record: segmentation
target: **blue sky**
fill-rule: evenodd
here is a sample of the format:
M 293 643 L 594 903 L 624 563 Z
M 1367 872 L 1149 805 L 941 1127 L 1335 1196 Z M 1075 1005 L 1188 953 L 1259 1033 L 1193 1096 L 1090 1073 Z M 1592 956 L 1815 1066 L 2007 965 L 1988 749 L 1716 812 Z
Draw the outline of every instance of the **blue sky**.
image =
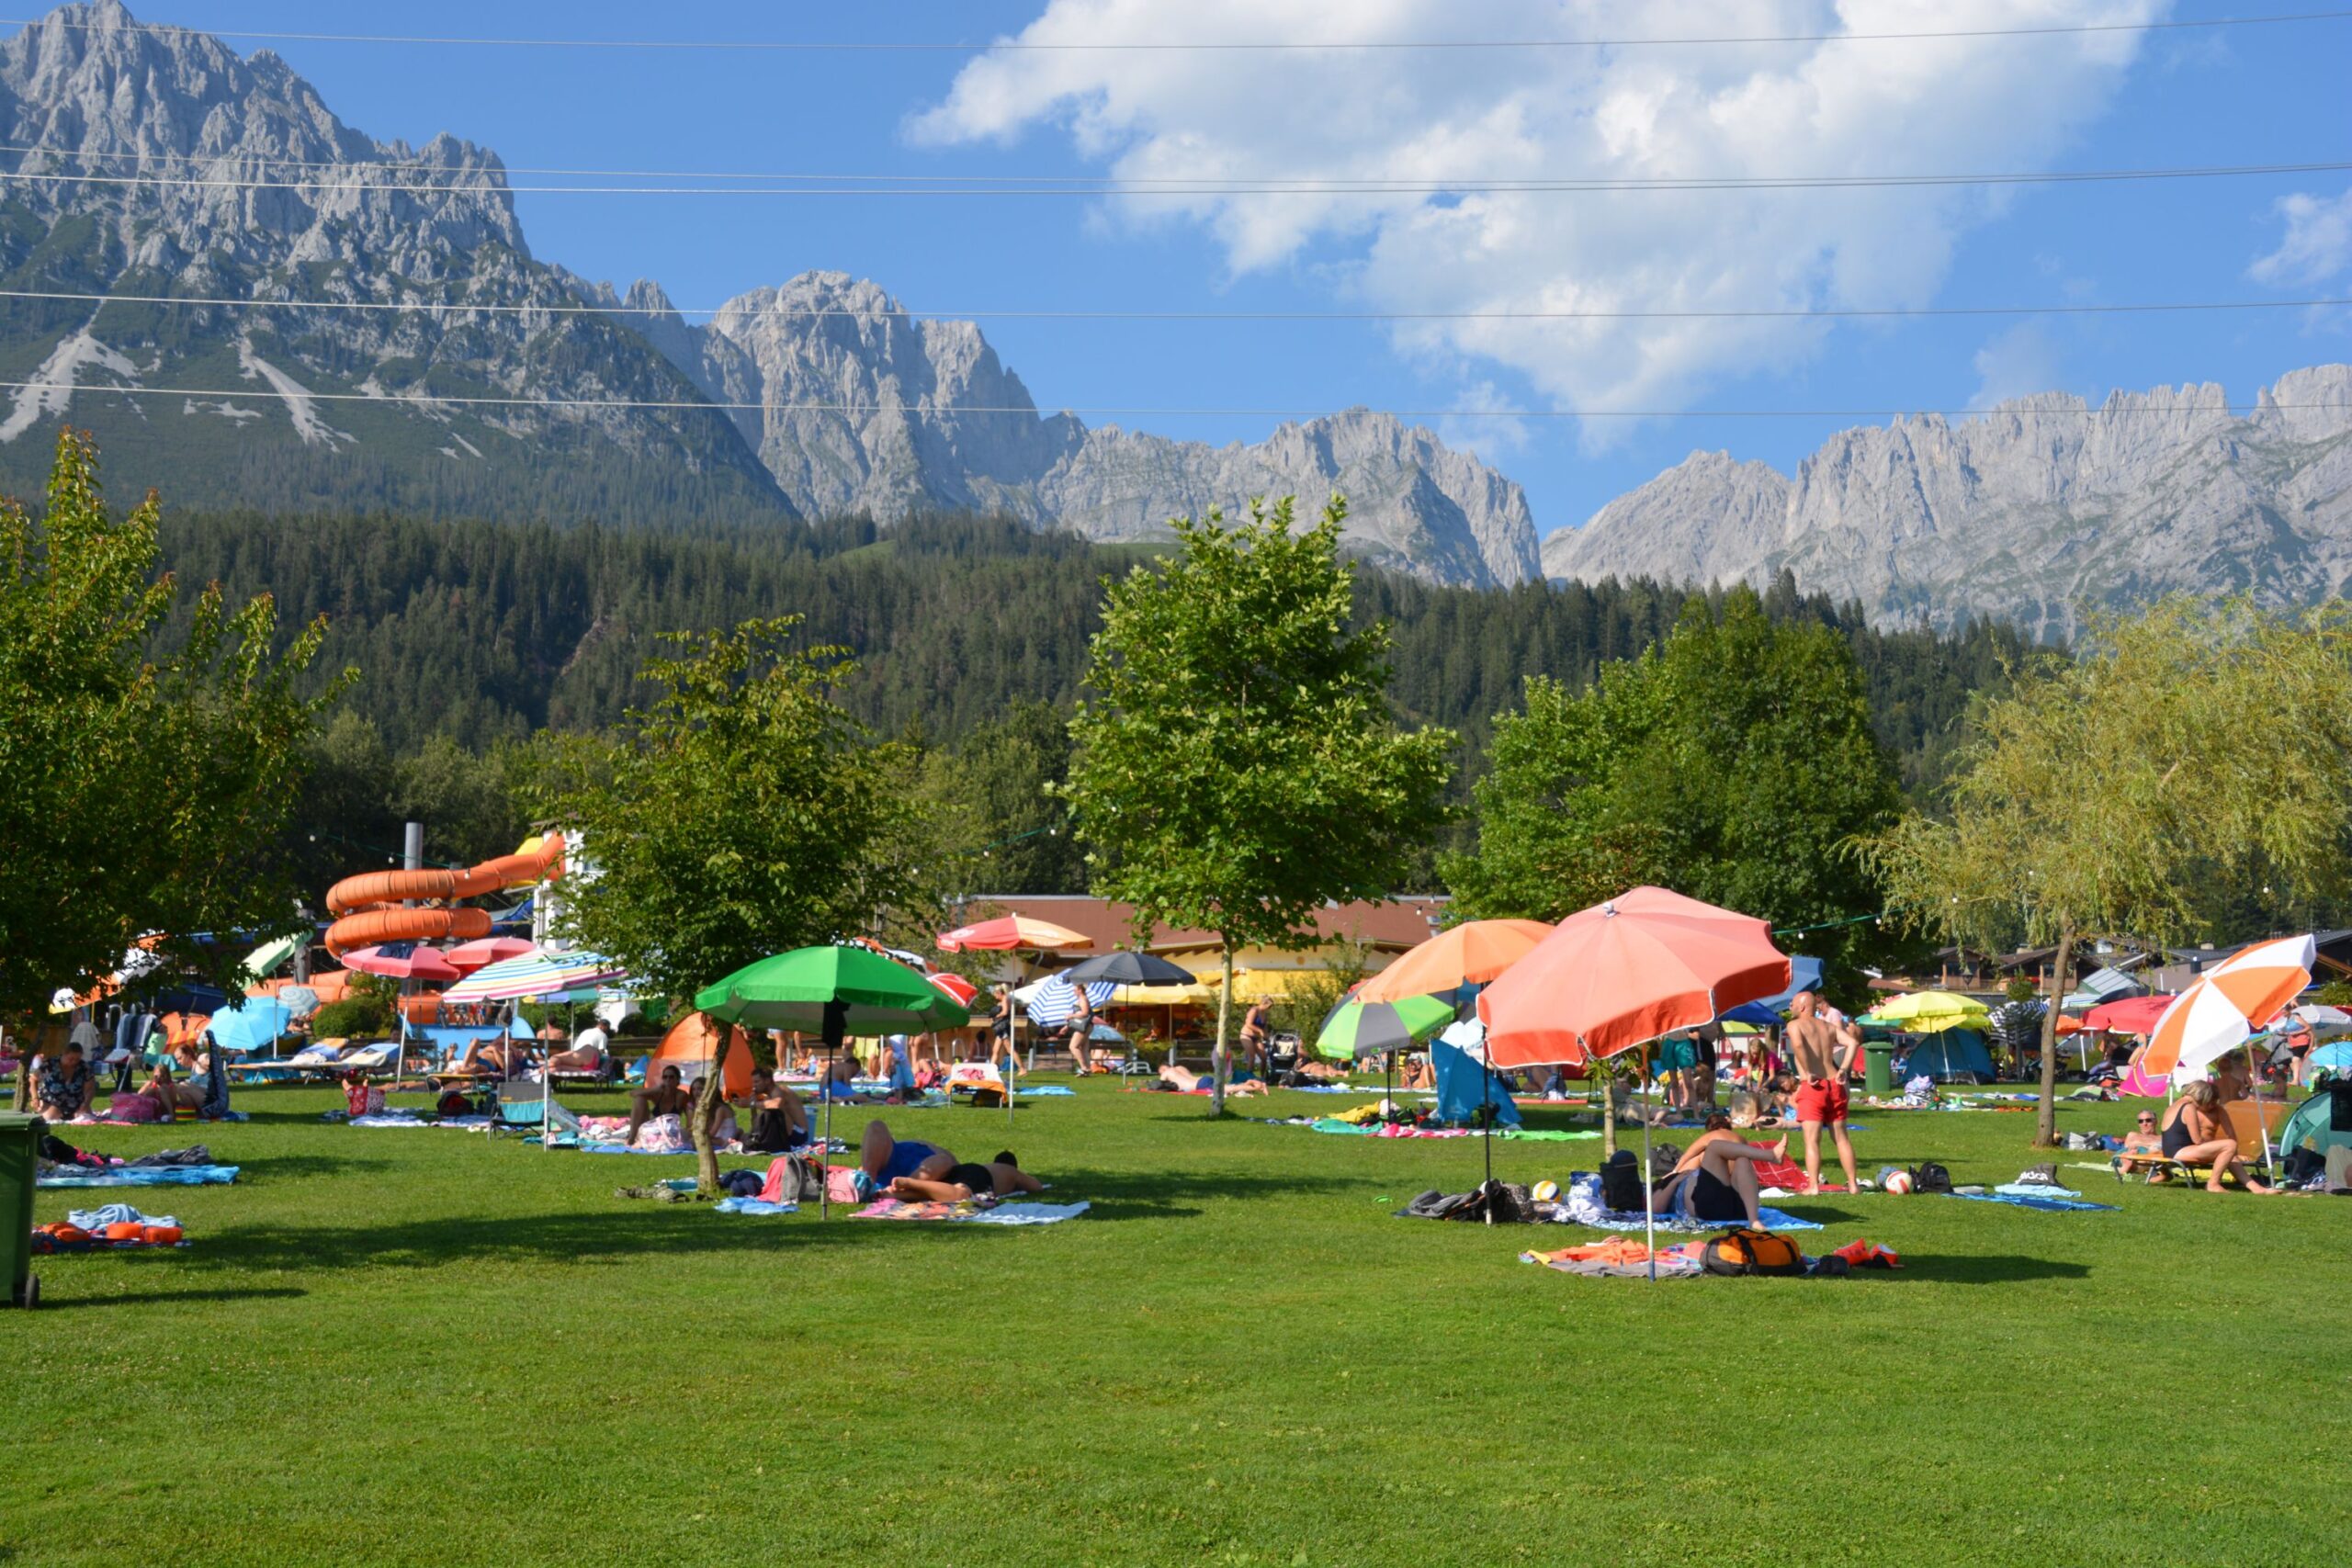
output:
M 274 44 L 357 130 L 418 143 L 445 130 L 492 147 L 514 166 L 887 175 L 1069 175 L 1212 169 L 1254 175 L 1929 173 L 2306 163 L 2352 158 L 2342 83 L 2352 62 L 2352 23 L 2094 37 L 1627 50 L 1567 62 L 1533 51 L 1242 56 L 523 50 L 297 41 Z M 618 286 L 645 276 L 693 308 L 816 267 L 872 276 L 914 309 L 1446 310 L 1530 305 L 1951 305 L 2278 299 L 2352 293 L 2352 202 L 2343 173 L 1978 191 L 1545 195 L 1487 201 L 1276 198 L 1145 216 L 1093 199 L 521 196 L 526 230 L 537 254 Z M 2240 401 L 2289 368 L 2352 357 L 2346 313 L 1981 318 L 1836 324 L 1665 323 L 1599 329 L 1396 328 L 1368 322 L 985 322 L 985 332 L 1042 406 L 1580 410 L 1962 409 L 2012 392 L 2219 381 Z M 139 17 L 201 28 L 599 38 L 973 40 L 1042 24 L 1036 39 L 1301 37 L 1331 23 L 1330 8 L 1280 0 L 1155 6 L 1135 0 L 894 0 L 880 6 L 534 4 L 319 6 L 279 0 L 148 0 Z M 1345 14 L 1359 38 L 1718 35 L 2216 16 L 2227 8 L 2150 0 L 1827 0 L 1427 5 L 1370 0 Z M 1792 466 L 1846 420 L 1690 416 L 1442 423 L 1526 486 L 1541 529 L 1568 525 L 1697 448 Z M 1262 438 L 1268 418 L 1178 417 L 1116 421 L 1211 441 Z

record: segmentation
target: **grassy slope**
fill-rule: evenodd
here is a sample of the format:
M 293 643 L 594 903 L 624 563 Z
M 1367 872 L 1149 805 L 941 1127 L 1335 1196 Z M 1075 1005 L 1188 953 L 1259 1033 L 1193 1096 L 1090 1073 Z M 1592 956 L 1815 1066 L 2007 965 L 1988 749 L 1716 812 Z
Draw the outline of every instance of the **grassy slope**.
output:
M 1387 1212 L 1419 1190 L 1476 1180 L 1476 1142 L 1378 1143 L 1200 1117 L 1200 1101 L 1088 1086 L 1022 1111 L 1012 1145 L 1092 1215 L 1037 1232 L 746 1219 L 612 1199 L 610 1190 L 688 1162 L 550 1153 L 460 1133 L 346 1130 L 314 1120 L 334 1100 L 315 1089 L 248 1093 L 251 1124 L 213 1130 L 216 1153 L 246 1168 L 236 1188 L 39 1196 L 39 1220 L 119 1195 L 187 1222 L 190 1250 L 42 1260 L 50 1308 L 18 1321 L 11 1423 L 31 1439 L 0 1483 L 0 1556 L 46 1563 L 519 1563 L 650 1556 L 682 1565 L 816 1556 L 846 1562 L 2314 1562 L 2340 1556 L 2352 1352 L 2341 1331 L 2352 1204 L 2153 1190 L 2072 1171 L 2120 1213 L 2048 1215 L 1939 1199 L 1866 1197 L 1788 1205 L 1831 1223 L 1815 1249 L 1866 1234 L 1905 1252 L 1908 1269 L 1842 1281 L 1589 1282 L 1518 1263 L 1518 1250 L 1590 1234 L 1396 1222 Z M 2026 1116 L 1886 1115 L 1858 1140 L 1865 1166 L 1941 1157 L 1962 1181 L 2008 1179 L 2026 1160 Z M 899 1112 L 900 1128 L 982 1158 L 1006 1141 L 1001 1118 L 960 1109 Z M 1593 1163 L 1595 1145 L 1497 1145 L 1498 1170 L 1528 1180 Z M 111 1153 L 162 1147 L 169 1130 L 88 1134 Z M 2067 1125 L 2121 1129 L 2128 1111 L 2068 1111 Z

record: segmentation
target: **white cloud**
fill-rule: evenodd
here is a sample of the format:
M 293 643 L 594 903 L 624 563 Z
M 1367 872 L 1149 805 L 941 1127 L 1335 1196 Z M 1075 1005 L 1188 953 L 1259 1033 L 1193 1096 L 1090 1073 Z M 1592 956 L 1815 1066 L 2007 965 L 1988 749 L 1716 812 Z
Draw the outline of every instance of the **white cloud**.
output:
M 1444 415 L 1436 422 L 1436 434 L 1452 448 L 1476 455 L 1492 466 L 1506 455 L 1526 448 L 1531 438 L 1526 420 L 1515 416 L 1520 405 L 1490 379 L 1465 384 L 1453 405 L 1462 412 Z
M 1974 355 L 1973 364 L 1981 382 L 1969 405 L 1973 409 L 1984 409 L 2007 400 L 2060 388 L 2059 355 L 2046 333 L 2037 323 L 2027 321 L 2007 330 L 1990 341 Z
M 1590 50 L 1282 51 L 997 51 L 976 58 L 909 130 L 926 142 L 1009 141 L 1046 126 L 1121 177 L 1372 179 L 1794 175 L 2023 171 L 2053 166 L 2102 108 L 2142 48 L 2139 34 L 2094 33 L 2030 38 Z M 1928 303 L 1944 279 L 1958 236 L 2001 209 L 1997 190 L 1917 187 L 1776 192 L 1118 197 L 1112 208 L 1125 223 L 1204 225 L 1237 274 L 1343 253 L 1351 300 L 1371 308 L 1442 311 L 1866 308 Z M 1050 0 L 1023 42 L 1768 35 L 1929 29 L 1954 25 L 1944 0 L 1594 0 L 1477 7 L 1403 0 Z M 1395 331 L 1400 352 L 1517 371 L 1552 406 L 1592 411 L 1682 407 L 1713 385 L 1820 353 L 1828 334 L 1822 322 L 1750 320 L 1526 321 L 1404 323 Z M 2145 20 L 2165 14 L 2170 0 L 1974 0 L 1966 12 L 1972 28 Z
M 2300 193 L 2280 198 L 2273 209 L 2285 224 L 2285 233 L 2278 249 L 2253 263 L 2247 274 L 2260 283 L 2285 286 L 2316 284 L 2352 269 L 2352 187 L 2333 199 Z

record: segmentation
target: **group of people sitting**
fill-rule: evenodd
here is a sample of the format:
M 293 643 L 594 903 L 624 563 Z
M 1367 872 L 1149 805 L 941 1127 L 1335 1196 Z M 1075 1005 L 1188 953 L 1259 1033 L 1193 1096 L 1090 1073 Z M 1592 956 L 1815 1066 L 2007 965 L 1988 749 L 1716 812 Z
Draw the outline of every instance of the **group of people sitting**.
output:
M 2236 1131 L 2227 1115 L 2226 1106 L 2243 1091 L 2246 1068 L 2234 1055 L 2212 1077 L 2191 1085 L 2162 1112 L 2148 1109 L 2138 1112 L 2134 1130 L 2124 1137 L 2117 1168 L 2127 1173 L 2144 1170 L 2148 1180 L 2158 1184 L 2171 1179 L 2174 1172 L 2199 1167 L 2211 1168 L 2204 1184 L 2208 1191 L 2222 1192 L 2225 1177 L 2235 1179 L 2248 1193 L 2268 1194 L 2276 1190 L 2256 1178 L 2246 1165 Z
M 103 1113 L 107 1120 L 141 1122 L 183 1120 L 220 1120 L 230 1111 L 230 1095 L 222 1053 L 206 1048 L 207 1042 L 183 1041 L 155 1061 L 143 1083 L 113 1093 Z M 98 1086 L 81 1041 L 70 1039 L 53 1054 L 36 1055 L 30 1068 L 33 1111 L 55 1124 L 99 1113 L 94 1106 Z

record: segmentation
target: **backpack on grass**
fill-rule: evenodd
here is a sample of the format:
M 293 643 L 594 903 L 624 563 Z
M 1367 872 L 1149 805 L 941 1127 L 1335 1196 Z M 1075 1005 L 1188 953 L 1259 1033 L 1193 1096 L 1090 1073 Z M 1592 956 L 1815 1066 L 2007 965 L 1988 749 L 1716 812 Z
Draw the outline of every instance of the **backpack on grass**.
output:
M 1707 1273 L 1729 1276 L 1793 1276 L 1804 1273 L 1804 1255 L 1792 1242 L 1768 1231 L 1742 1226 L 1710 1239 L 1702 1248 L 1702 1264 Z
M 1638 1212 L 1646 1205 L 1646 1191 L 1642 1179 L 1639 1155 L 1629 1149 L 1620 1149 L 1602 1163 L 1600 1173 L 1602 1207 L 1614 1212 Z
M 1950 1193 L 1953 1190 L 1953 1184 L 1948 1168 L 1936 1162 L 1925 1162 L 1918 1167 L 1916 1173 L 1915 1190 L 1921 1194 Z

